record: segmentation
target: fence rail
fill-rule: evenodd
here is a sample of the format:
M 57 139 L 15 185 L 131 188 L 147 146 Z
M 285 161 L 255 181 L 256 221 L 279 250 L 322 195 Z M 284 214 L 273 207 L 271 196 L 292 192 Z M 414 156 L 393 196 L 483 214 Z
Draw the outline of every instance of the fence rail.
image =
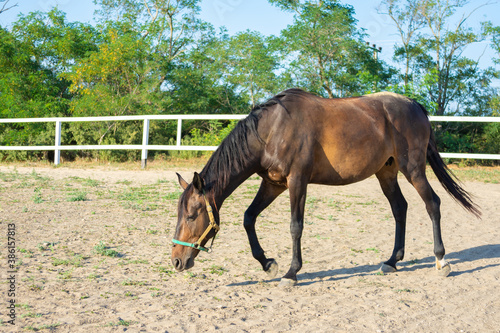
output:
M 143 169 L 146 165 L 147 161 L 148 150 L 185 150 L 212 151 L 217 149 L 217 146 L 193 146 L 181 144 L 182 120 L 236 120 L 243 119 L 247 115 L 143 115 L 141 116 L 120 116 L 98 117 L 69 117 L 47 118 L 22 118 L 0 119 L 0 123 L 20 123 L 51 122 L 55 122 L 55 144 L 46 146 L 0 146 L 0 150 L 26 150 L 30 151 L 39 150 L 54 150 L 54 165 L 60 164 L 60 150 L 142 150 L 141 161 Z M 142 144 L 138 145 L 61 145 L 61 127 L 63 122 L 87 122 L 110 121 L 134 121 L 140 120 L 144 122 Z M 149 125 L 151 120 L 164 120 L 177 121 L 176 145 L 149 145 Z M 429 119 L 434 122 L 500 122 L 500 117 L 468 117 L 430 116 Z M 500 160 L 500 154 L 480 154 L 458 153 L 440 153 L 441 157 L 446 158 L 485 159 L 491 159 Z

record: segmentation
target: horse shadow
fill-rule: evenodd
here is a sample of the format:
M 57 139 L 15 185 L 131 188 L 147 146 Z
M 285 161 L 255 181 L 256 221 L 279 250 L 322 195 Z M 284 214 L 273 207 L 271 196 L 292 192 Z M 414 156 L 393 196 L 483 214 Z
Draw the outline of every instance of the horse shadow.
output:
M 338 281 L 355 277 L 361 277 L 378 273 L 380 265 L 359 265 L 361 266 L 350 267 L 298 274 L 298 285 L 309 285 L 324 281 Z M 483 259 L 500 259 L 500 244 L 490 244 L 470 248 L 447 254 L 446 258 L 449 263 L 453 265 L 458 263 L 471 262 Z M 421 269 L 433 268 L 435 264 L 435 256 L 428 256 L 428 257 L 399 263 L 398 268 L 398 272 L 415 271 Z M 455 266 L 449 277 L 459 276 L 463 274 L 467 274 L 480 271 L 488 268 L 500 266 L 500 262 L 479 266 L 477 266 L 467 270 L 457 271 Z M 243 282 L 229 284 L 228 286 L 239 286 L 258 284 L 261 281 L 245 281 Z M 262 282 L 279 282 L 280 278 L 265 280 Z

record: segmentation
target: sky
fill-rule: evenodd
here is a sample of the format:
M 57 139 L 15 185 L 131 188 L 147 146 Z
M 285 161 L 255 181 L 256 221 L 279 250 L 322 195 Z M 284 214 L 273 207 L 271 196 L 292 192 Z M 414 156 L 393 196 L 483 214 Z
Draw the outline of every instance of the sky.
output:
M 265 35 L 279 35 L 281 30 L 293 22 L 293 15 L 282 11 L 273 6 L 266 0 L 201 0 L 201 19 L 211 23 L 217 28 L 224 26 L 231 35 L 248 29 L 258 31 Z M 390 18 L 377 12 L 378 0 L 345 0 L 341 3 L 352 5 L 355 9 L 358 26 L 364 29 L 369 36 L 366 41 L 383 48 L 379 58 L 394 66 L 392 59 L 393 48 L 399 41 L 399 36 Z M 75 21 L 93 23 L 93 15 L 95 7 L 92 0 L 9 0 L 9 5 L 18 3 L 17 7 L 0 14 L 0 26 L 9 27 L 16 19 L 19 13 L 28 13 L 32 11 L 47 11 L 56 6 L 67 14 L 68 21 Z M 469 18 L 467 25 L 478 31 L 481 21 L 490 21 L 496 26 L 500 26 L 500 0 L 470 0 L 468 5 L 463 8 L 463 13 L 467 12 L 489 1 L 489 5 L 481 7 Z M 494 51 L 489 47 L 489 40 L 469 46 L 463 54 L 474 59 L 480 58 L 480 67 L 485 68 L 493 65 L 492 60 L 495 55 Z M 6 0 L 0 0 L 1 7 Z

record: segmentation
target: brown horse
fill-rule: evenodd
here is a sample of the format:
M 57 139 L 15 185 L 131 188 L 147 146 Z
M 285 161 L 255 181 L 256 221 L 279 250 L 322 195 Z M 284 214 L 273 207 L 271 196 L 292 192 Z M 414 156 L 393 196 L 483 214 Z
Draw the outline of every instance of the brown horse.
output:
M 178 175 L 180 185 L 184 190 L 178 205 L 178 221 L 173 241 L 172 263 L 178 271 L 191 268 L 200 250 L 208 251 L 205 245 L 209 239 L 214 237 L 219 227 L 219 216 L 218 211 L 227 197 L 245 180 L 256 173 L 262 177 L 262 182 L 255 198 L 244 215 L 244 226 L 248 236 L 253 256 L 272 277 L 277 273 L 277 264 L 274 259 L 266 257 L 257 237 L 255 229 L 256 217 L 281 194 L 289 188 L 291 211 L 291 232 L 293 247 L 293 256 L 289 270 L 281 280 L 281 285 L 295 285 L 297 280 L 296 274 L 302 267 L 301 245 L 307 185 L 311 183 L 331 185 L 344 185 L 360 181 L 375 174 L 385 195 L 389 201 L 396 222 L 395 241 L 392 256 L 382 265 L 381 270 L 385 272 L 395 271 L 397 262 L 403 259 L 404 253 L 407 203 L 400 190 L 396 176 L 400 171 L 414 187 L 424 202 L 433 225 L 435 266 L 445 277 L 450 271 L 450 266 L 444 259 L 445 251 L 441 237 L 440 222 L 440 200 L 431 187 L 426 177 L 426 158 L 444 188 L 466 209 L 478 217 L 481 213 L 465 190 L 454 181 L 438 153 L 426 110 L 419 103 L 406 97 L 392 93 L 378 93 L 359 97 L 336 99 L 324 99 L 298 89 L 291 89 L 283 92 L 252 110 L 248 117 L 240 121 L 213 154 L 200 174 L 195 173 L 193 181 L 190 185 Z

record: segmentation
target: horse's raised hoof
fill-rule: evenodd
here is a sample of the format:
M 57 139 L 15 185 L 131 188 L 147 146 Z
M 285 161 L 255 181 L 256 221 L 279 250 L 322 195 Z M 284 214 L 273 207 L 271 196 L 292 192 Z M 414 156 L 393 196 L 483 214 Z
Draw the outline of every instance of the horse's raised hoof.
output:
M 273 278 L 277 275 L 279 268 L 279 267 L 277 263 L 274 259 L 269 259 L 269 261 L 266 266 L 267 266 L 267 269 L 264 271 L 267 273 L 268 277 L 272 279 Z
M 447 277 L 451 272 L 451 265 L 448 263 L 447 262 L 444 266 L 440 267 L 439 268 L 437 264 L 436 267 L 438 271 L 438 275 L 443 277 Z
M 380 268 L 379 272 L 383 273 L 383 274 L 396 272 L 397 270 L 396 268 L 390 265 L 383 263 L 381 267 Z
M 297 281 L 295 280 L 290 279 L 286 278 L 282 278 L 279 284 L 279 287 L 284 288 L 289 287 L 293 287 L 297 285 Z

